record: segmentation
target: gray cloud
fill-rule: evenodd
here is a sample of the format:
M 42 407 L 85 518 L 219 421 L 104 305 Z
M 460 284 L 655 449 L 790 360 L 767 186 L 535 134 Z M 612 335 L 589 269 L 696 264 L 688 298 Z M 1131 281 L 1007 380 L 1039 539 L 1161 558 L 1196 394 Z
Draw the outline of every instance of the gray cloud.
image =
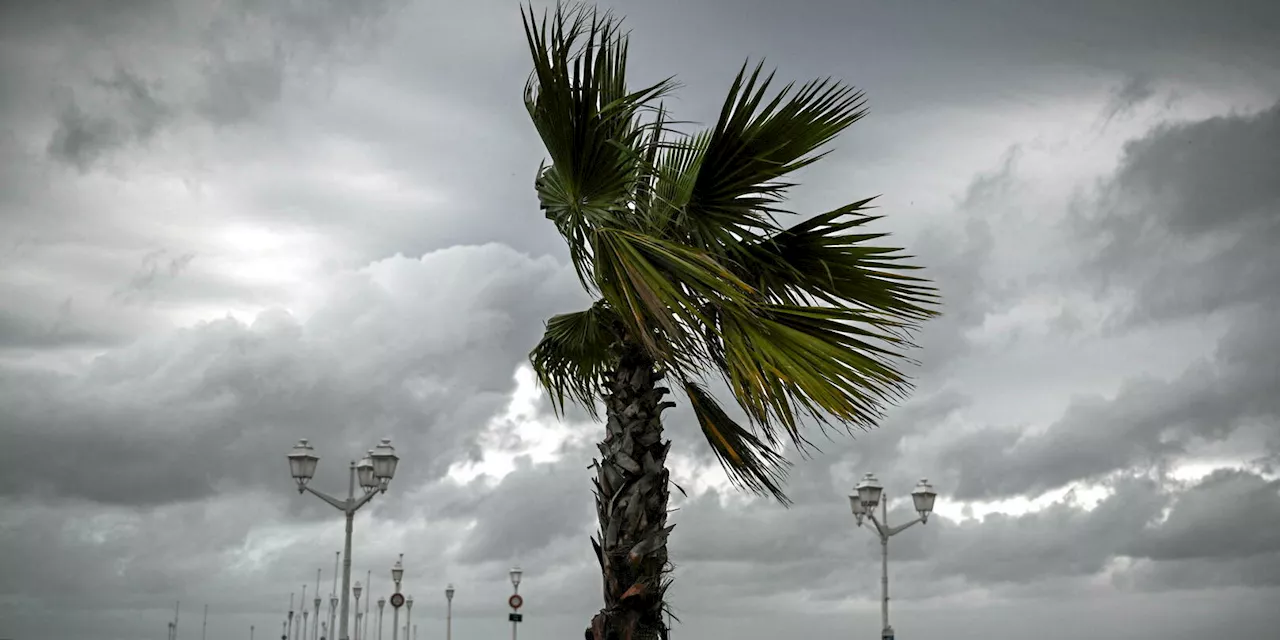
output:
M 550 314 L 583 306 L 554 231 L 537 212 L 528 179 L 543 154 L 518 97 L 529 63 L 511 2 L 117 2 L 78 2 L 4 3 L 0 26 L 0 454 L 0 636 L 58 639 L 150 637 L 183 600 L 184 638 L 195 632 L 202 603 L 211 604 L 210 639 L 274 632 L 289 599 L 323 567 L 326 595 L 343 525 L 334 510 L 292 490 L 282 457 L 297 436 L 311 436 L 323 457 L 315 486 L 339 492 L 345 460 L 389 434 L 405 458 L 398 480 L 356 518 L 355 579 L 375 571 L 370 593 L 387 594 L 389 565 L 404 551 L 415 619 L 429 636 L 443 624 L 443 584 L 458 584 L 453 618 L 457 637 L 505 634 L 506 568 L 521 563 L 529 602 L 521 638 L 576 637 L 599 601 L 599 575 L 590 551 L 589 444 L 600 428 L 573 414 L 558 460 L 518 463 L 500 482 L 451 480 L 449 465 L 495 457 L 538 438 L 527 417 L 497 419 L 512 398 L 512 374 Z M 883 229 L 904 241 L 942 286 L 947 314 L 923 332 L 918 393 L 872 432 L 817 440 L 823 450 L 791 469 L 792 510 L 712 488 L 674 501 L 677 635 L 753 639 L 801 630 L 824 638 L 878 625 L 878 543 L 854 526 L 845 497 L 863 471 L 876 471 L 894 497 L 931 476 L 947 512 L 987 513 L 983 499 L 1022 498 L 1086 479 L 1113 492 L 1094 509 L 1067 498 L 1043 509 L 951 521 L 939 515 L 892 542 L 893 622 L 903 636 L 1071 637 L 1084 619 L 1097 637 L 1264 637 L 1273 627 L 1278 551 L 1271 531 L 1280 445 L 1275 394 L 1273 214 L 1268 167 L 1275 110 L 1228 112 L 1278 96 L 1275 8 L 1184 3 L 857 4 L 658 2 L 617 4 L 632 29 L 636 83 L 676 72 L 687 86 L 671 105 L 679 118 L 710 122 L 742 58 L 766 55 L 785 79 L 835 75 L 869 91 L 873 114 L 840 139 L 830 159 L 805 173 L 794 204 L 804 212 L 883 192 Z M 715 486 L 720 474 L 684 406 L 667 414 L 684 486 Z M 1255 464 L 1186 484 L 1168 480 L 1178 462 L 1220 467 L 1227 459 Z M 1067 234 L 1052 221 L 1073 186 L 1082 212 Z M 1098 185 L 1073 184 L 1081 160 L 1118 170 Z M 1118 158 L 1111 147 L 1121 135 L 1137 136 Z M 889 518 L 904 523 L 912 511 L 899 500 Z M 1063 253 L 1065 267 L 1037 254 L 1042 247 Z
M 123 504 L 156 504 L 200 498 L 235 487 L 278 485 L 283 468 L 280 457 L 294 438 L 309 434 L 321 446 L 342 442 L 353 456 L 386 434 L 409 446 L 430 441 L 433 458 L 417 462 L 416 477 L 439 476 L 484 421 L 501 407 L 503 394 L 510 391 L 510 373 L 541 330 L 535 319 L 579 300 L 576 280 L 555 261 L 530 259 L 499 245 L 454 249 L 417 260 L 393 258 L 373 267 L 377 275 L 354 274 L 328 304 L 303 326 L 283 312 L 266 313 L 250 326 L 227 318 L 172 335 L 146 340 L 97 359 L 83 375 L 33 374 L 24 370 L 4 370 L 6 444 L 1 485 L 6 492 L 37 492 Z M 472 275 L 473 280 L 437 279 L 443 270 Z M 46 462 L 40 451 L 65 451 Z M 467 401 L 449 401 L 456 393 Z
M 1219 116 L 1195 122 L 1160 125 L 1144 137 L 1127 143 L 1120 167 L 1114 177 L 1102 187 L 1097 213 L 1085 214 L 1077 221 L 1081 232 L 1103 246 L 1094 263 L 1104 286 L 1136 294 L 1128 315 L 1131 321 L 1158 322 L 1264 301 L 1275 301 L 1280 293 L 1280 261 L 1272 249 L 1280 235 L 1280 151 L 1280 108 L 1279 104 L 1256 114 Z M 1160 256 L 1159 264 L 1139 257 Z
M 1200 483 L 1180 495 L 1163 523 L 1148 531 L 1129 548 L 1128 555 L 1158 560 L 1245 558 L 1269 554 L 1280 554 L 1280 533 L 1268 523 L 1280 522 L 1280 482 L 1268 481 L 1252 473 L 1220 469 L 1211 474 Z M 1275 573 L 1273 578 L 1280 582 L 1280 573 Z
M 146 144 L 167 125 L 196 118 L 220 127 L 247 121 L 279 101 L 290 79 L 302 80 L 366 49 L 382 35 L 382 23 L 401 3 L 396 0 L 362 0 L 358 2 L 223 2 L 215 13 L 207 3 L 187 2 L 172 4 L 144 1 L 112 4 L 109 9 L 98 3 L 75 0 L 59 0 L 36 5 L 10 4 L 4 9 L 8 35 L 20 43 L 58 41 L 63 48 L 58 78 L 5 74 L 0 77 L 0 88 L 28 92 L 48 88 L 52 79 L 62 103 L 46 148 L 50 158 L 84 170 L 115 151 Z M 110 74 L 94 70 L 100 58 L 116 61 Z M 138 36 L 146 37 L 154 52 L 149 56 L 135 47 Z

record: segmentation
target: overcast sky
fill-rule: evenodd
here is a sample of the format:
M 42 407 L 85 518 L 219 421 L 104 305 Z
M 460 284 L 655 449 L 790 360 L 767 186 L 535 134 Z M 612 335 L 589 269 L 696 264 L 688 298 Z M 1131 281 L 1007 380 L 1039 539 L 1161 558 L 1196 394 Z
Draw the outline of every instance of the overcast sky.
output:
M 559 238 L 537 209 L 531 182 L 543 152 L 519 100 L 529 65 L 517 4 L 509 0 L 48 0 L 3 3 L 0 16 L 0 637 L 28 640 L 159 639 L 181 599 L 180 639 L 197 638 L 206 604 L 209 640 L 275 637 L 293 592 L 329 595 L 343 533 L 340 513 L 293 488 L 284 457 L 297 438 L 309 437 L 322 457 L 314 487 L 341 493 L 345 463 L 389 435 L 403 458 L 397 479 L 356 518 L 355 580 L 373 571 L 373 596 L 389 595 L 389 569 L 400 552 L 422 640 L 443 637 L 445 583 L 456 584 L 454 638 L 470 640 L 506 633 L 507 568 L 523 565 L 524 640 L 576 639 L 601 602 L 587 469 L 600 428 L 576 415 L 555 421 L 523 364 L 547 317 L 585 304 Z M 786 81 L 833 75 L 866 90 L 872 113 L 836 141 L 834 154 L 804 174 L 793 205 L 808 213 L 879 193 L 883 222 L 940 283 L 947 313 L 922 334 L 917 392 L 874 432 L 833 439 L 791 471 L 792 509 L 732 492 L 684 407 L 668 413 L 677 483 L 672 549 L 677 638 L 875 637 L 878 631 L 878 544 L 854 523 L 845 498 L 862 472 L 878 472 L 894 500 L 891 521 L 910 517 L 904 495 L 924 475 L 939 489 L 938 516 L 892 540 L 893 622 L 901 638 L 1265 638 L 1274 629 L 1280 580 L 1280 226 L 1280 4 L 1239 0 L 935 1 L 616 0 L 605 5 L 628 17 L 635 85 L 676 73 L 685 86 L 671 106 L 682 120 L 710 121 L 740 63 L 764 56 Z

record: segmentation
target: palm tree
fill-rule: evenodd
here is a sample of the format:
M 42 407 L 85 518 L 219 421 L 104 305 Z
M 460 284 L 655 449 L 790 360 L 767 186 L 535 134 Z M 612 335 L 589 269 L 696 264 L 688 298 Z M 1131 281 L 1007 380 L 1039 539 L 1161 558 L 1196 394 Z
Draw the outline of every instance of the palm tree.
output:
M 605 606 L 592 620 L 585 637 L 596 640 L 666 638 L 664 594 L 669 585 L 667 441 L 663 440 L 664 379 L 686 397 L 707 441 L 736 485 L 789 504 L 782 487 L 788 462 L 780 453 L 784 437 L 802 453 L 811 445 L 802 433 L 803 424 L 873 427 L 886 405 L 902 398 L 911 385 L 900 369 L 911 332 L 935 313 L 936 295 L 928 281 L 910 274 L 900 249 L 872 244 L 887 234 L 867 232 L 869 200 L 860 200 L 785 228 L 778 225 L 791 174 L 823 157 L 818 150 L 865 114 L 863 94 L 830 79 L 785 88 L 766 100 L 772 77 L 744 66 L 733 81 L 716 125 L 690 136 L 676 132 L 660 100 L 674 88 L 672 78 L 632 92 L 626 85 L 627 39 L 615 17 L 578 5 L 536 18 L 531 5 L 522 15 L 534 67 L 523 100 L 552 162 L 537 171 L 535 186 L 541 208 L 564 237 L 580 282 L 596 299 L 589 309 L 552 317 L 529 360 L 560 414 L 567 399 L 598 417 L 597 400 L 605 405 L 605 434 L 593 465 L 599 533 L 592 543 L 602 571 Z M 745 424 L 735 420 L 708 390 L 708 380 L 721 378 L 746 416 Z

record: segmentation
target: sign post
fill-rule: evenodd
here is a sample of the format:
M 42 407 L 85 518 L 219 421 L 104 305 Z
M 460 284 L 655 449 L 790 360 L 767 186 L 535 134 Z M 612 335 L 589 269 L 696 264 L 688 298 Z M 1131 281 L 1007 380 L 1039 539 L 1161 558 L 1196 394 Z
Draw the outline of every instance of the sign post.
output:
M 522 615 L 518 611 L 523 604 L 523 598 L 517 592 L 509 597 L 508 602 L 513 611 L 509 615 L 509 620 L 512 624 L 512 640 L 516 640 L 517 636 L 517 624 L 522 621 Z

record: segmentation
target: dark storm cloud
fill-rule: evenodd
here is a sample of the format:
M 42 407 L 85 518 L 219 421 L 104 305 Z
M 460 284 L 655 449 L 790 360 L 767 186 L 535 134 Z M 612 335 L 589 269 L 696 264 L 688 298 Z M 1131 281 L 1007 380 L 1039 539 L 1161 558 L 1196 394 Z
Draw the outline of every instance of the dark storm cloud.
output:
M 1280 554 L 1280 530 L 1273 525 L 1280 521 L 1280 481 L 1268 481 L 1253 473 L 1224 469 L 1213 472 L 1197 485 L 1178 496 L 1164 522 L 1147 531 L 1128 548 L 1128 555 L 1160 561 L 1170 560 L 1241 558 Z
M 46 149 L 50 158 L 84 170 L 114 151 L 146 143 L 172 122 L 195 118 L 220 126 L 247 121 L 279 100 L 291 76 L 301 78 L 370 46 L 382 34 L 382 21 L 402 4 L 399 0 L 323 1 L 302 3 L 238 1 L 218 4 L 216 13 L 207 4 L 194 1 L 171 3 L 144 1 L 106 4 L 79 0 L 56 0 L 38 3 L 5 3 L 4 17 L 6 37 L 12 38 L 11 47 L 58 42 L 61 48 L 56 77 L 0 73 L 0 90 L 30 93 L 56 87 L 60 104 Z M 140 38 L 162 54 L 139 57 L 136 45 Z M 115 70 L 109 73 L 93 70 L 99 59 L 115 60 Z M 38 117 L 33 112 L 8 117 Z
M 53 159 L 73 165 L 83 171 L 101 155 L 132 140 L 146 143 L 172 116 L 172 108 L 156 97 L 153 87 L 130 71 L 118 67 L 113 78 L 95 81 L 96 88 L 105 93 L 109 104 L 119 114 L 114 116 L 86 112 L 70 89 L 63 89 L 59 98 L 62 105 L 57 116 L 57 125 L 47 147 L 47 152 Z
M 1103 111 L 1101 126 L 1105 128 L 1113 120 L 1118 117 L 1124 117 L 1130 113 L 1137 107 L 1156 95 L 1156 89 L 1151 78 L 1143 75 L 1136 75 L 1128 78 L 1115 90 Z
M 569 538 L 585 547 L 586 537 L 594 512 L 585 466 L 588 450 L 568 451 L 563 463 L 533 466 L 526 457 L 517 461 L 517 469 L 503 478 L 497 486 L 473 506 L 476 527 L 468 536 L 457 558 L 463 562 L 473 562 L 504 557 L 518 558 L 549 545 L 558 538 Z
M 535 319 L 578 300 L 576 280 L 552 259 L 531 260 L 499 245 L 448 250 L 419 260 L 393 258 L 372 267 L 379 281 L 356 275 L 304 326 L 281 312 L 266 313 L 250 326 L 228 318 L 147 340 L 97 358 L 83 374 L 34 373 L 27 369 L 5 369 L 0 394 L 4 394 L 2 490 L 9 495 L 31 493 L 125 504 L 157 504 L 201 498 L 239 486 L 278 486 L 285 472 L 283 456 L 296 438 L 310 436 L 325 456 L 322 487 L 337 475 L 342 455 L 356 456 L 385 434 L 410 451 L 425 445 L 431 456 L 405 468 L 410 477 L 439 477 L 454 460 L 468 451 L 472 437 L 501 406 L 512 385 L 511 373 L 542 329 Z M 474 274 L 470 282 L 438 276 L 448 270 Z M 44 463 L 40 451 L 65 451 Z
M 1102 285 L 1137 294 L 1128 316 L 1132 322 L 1161 322 L 1280 298 L 1280 257 L 1274 249 L 1280 241 L 1280 108 L 1279 104 L 1255 114 L 1220 116 L 1201 121 L 1160 125 L 1144 137 L 1127 143 L 1119 170 L 1102 188 L 1097 212 L 1079 216 L 1080 233 L 1103 246 L 1093 265 Z
M 975 584 L 1032 583 L 1050 576 L 1092 576 L 1102 571 L 1110 560 L 1160 514 L 1169 499 L 1157 483 L 1147 478 L 1121 478 L 1112 485 L 1114 493 L 1088 512 L 1069 502 L 1059 502 L 1039 511 L 1018 515 L 991 514 L 978 521 L 967 520 L 956 527 L 938 526 L 936 545 L 927 545 L 930 549 L 944 548 L 947 552 L 935 554 L 932 570 L 943 576 L 958 575 Z
M 1227 116 L 1189 123 L 1159 126 L 1148 135 L 1127 145 L 1117 174 L 1104 185 L 1099 212 L 1075 219 L 1078 230 L 1093 240 L 1106 243 L 1096 262 L 1084 265 L 1082 281 L 1133 293 L 1136 301 L 1126 312 L 1129 324 L 1179 320 L 1213 313 L 1226 314 L 1228 328 L 1213 357 L 1176 376 L 1145 377 L 1128 381 L 1113 398 L 1081 398 L 1074 401 L 1064 416 L 1041 432 L 1019 433 L 1009 429 L 986 429 L 956 444 L 944 458 L 959 472 L 957 493 L 966 498 L 992 498 L 1051 489 L 1078 480 L 1094 478 L 1131 465 L 1157 465 L 1168 455 L 1186 453 L 1197 440 L 1224 440 L 1246 421 L 1280 422 L 1276 392 L 1280 343 L 1272 326 L 1280 294 L 1280 256 L 1274 249 L 1280 235 L 1280 106 L 1253 115 Z
M 957 497 L 965 499 L 997 499 L 1026 493 L 1037 494 L 1077 481 L 1095 479 L 1132 466 L 1160 466 L 1168 456 L 1189 452 L 1195 443 L 1225 440 L 1250 420 L 1273 424 L 1280 419 L 1280 401 L 1274 389 L 1280 388 L 1277 359 L 1280 349 L 1280 334 L 1273 329 L 1274 309 L 1243 315 L 1220 342 L 1214 357 L 1169 380 L 1142 378 L 1128 381 L 1113 398 L 1082 397 L 1072 402 L 1062 418 L 1042 430 L 1021 432 L 1005 428 L 989 428 L 974 432 L 950 445 L 939 456 L 955 475 Z

